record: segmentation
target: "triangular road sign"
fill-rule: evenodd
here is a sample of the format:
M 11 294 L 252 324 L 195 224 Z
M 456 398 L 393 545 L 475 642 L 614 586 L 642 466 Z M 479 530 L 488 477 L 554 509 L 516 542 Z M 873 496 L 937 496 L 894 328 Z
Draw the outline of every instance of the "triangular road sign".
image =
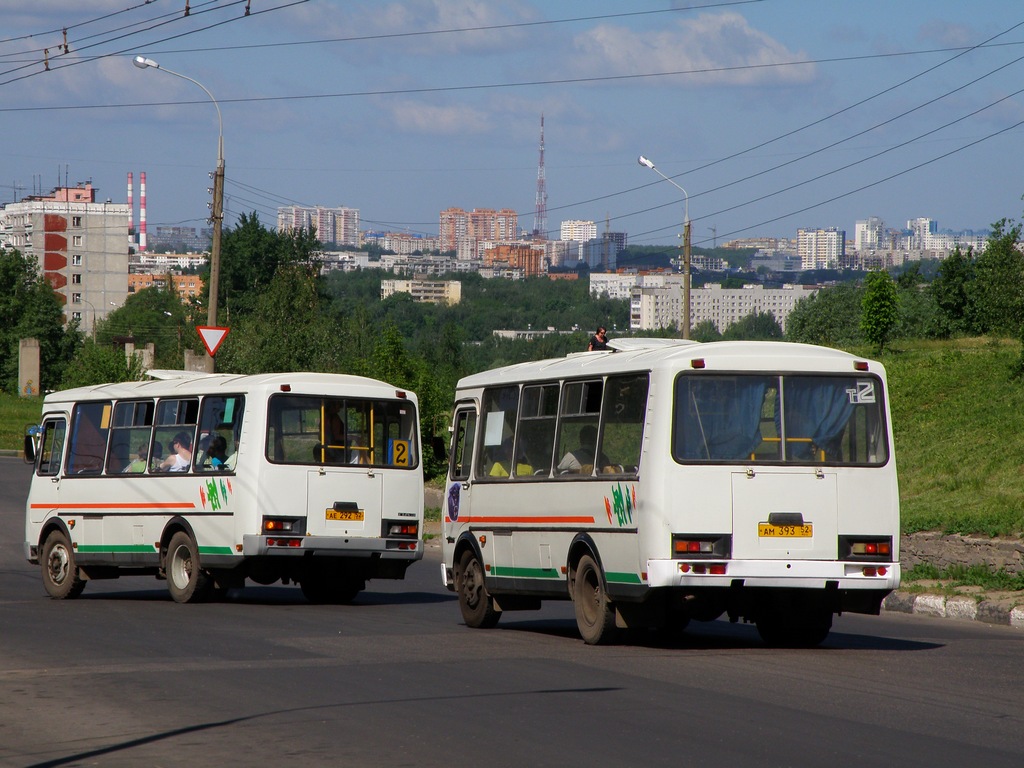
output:
M 196 328 L 209 355 L 213 358 L 230 329 L 225 327 L 198 326 Z

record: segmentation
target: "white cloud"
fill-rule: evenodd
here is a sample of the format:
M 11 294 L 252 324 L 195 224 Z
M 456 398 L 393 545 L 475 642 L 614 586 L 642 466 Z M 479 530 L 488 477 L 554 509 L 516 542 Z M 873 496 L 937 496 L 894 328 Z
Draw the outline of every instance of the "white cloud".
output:
M 696 19 L 682 20 L 659 31 L 638 32 L 610 25 L 604 25 L 577 36 L 574 42 L 576 53 L 570 64 L 577 76 L 593 77 L 665 72 L 696 72 L 689 76 L 672 78 L 671 83 L 695 86 L 728 85 L 740 86 L 807 83 L 815 78 L 815 64 L 799 64 L 788 66 L 769 66 L 807 60 L 806 54 L 792 51 L 779 41 L 751 27 L 741 15 L 734 13 L 700 14 Z
M 490 54 L 521 49 L 529 39 L 529 28 L 478 29 L 533 21 L 537 18 L 535 10 L 528 5 L 515 2 L 494 3 L 487 0 L 406 0 L 402 2 L 376 3 L 358 5 L 347 3 L 329 4 L 336 10 L 325 15 L 323 4 L 300 6 L 292 17 L 311 34 L 321 37 L 357 38 L 378 35 L 396 35 L 379 43 L 386 47 L 378 52 L 380 56 L 400 46 L 402 53 L 426 56 L 447 56 L 470 53 Z M 480 29 L 472 32 L 454 31 L 436 34 L 416 34 L 444 30 L 463 30 Z M 365 55 L 365 49 L 360 48 L 361 55 Z
M 389 99 L 381 102 L 380 107 L 390 114 L 396 128 L 409 133 L 436 135 L 484 134 L 492 128 L 485 113 L 478 109 L 467 105 L 438 105 L 408 100 L 395 100 Z

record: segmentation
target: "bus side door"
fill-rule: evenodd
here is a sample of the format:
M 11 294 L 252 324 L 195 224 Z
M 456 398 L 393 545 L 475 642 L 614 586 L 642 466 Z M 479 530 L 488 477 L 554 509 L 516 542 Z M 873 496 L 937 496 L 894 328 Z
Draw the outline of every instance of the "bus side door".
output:
M 62 463 L 67 431 L 67 422 L 64 417 L 46 418 L 43 427 L 29 499 L 28 519 L 30 524 L 39 525 L 59 508 L 62 471 Z
M 465 521 L 471 517 L 472 483 L 472 460 L 475 452 L 477 421 L 477 411 L 473 404 L 462 404 L 456 411 L 453 417 L 453 431 L 446 493 L 442 503 L 442 510 L 444 541 L 457 538 L 465 526 Z

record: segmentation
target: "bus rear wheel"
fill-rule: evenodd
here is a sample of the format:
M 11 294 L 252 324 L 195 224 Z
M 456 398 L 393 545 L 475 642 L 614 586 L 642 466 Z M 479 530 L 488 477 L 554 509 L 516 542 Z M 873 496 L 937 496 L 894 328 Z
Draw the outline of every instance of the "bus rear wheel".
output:
M 44 543 L 40 559 L 44 587 L 52 599 L 72 599 L 78 597 L 84 589 L 86 582 L 80 577 L 71 543 L 64 531 L 54 530 L 47 537 Z
M 616 637 L 615 610 L 607 595 L 601 571 L 595 560 L 589 555 L 583 555 L 576 568 L 572 588 L 576 619 L 580 634 L 585 642 L 592 645 L 611 643 Z
M 484 577 L 484 570 L 479 559 L 473 550 L 467 549 L 460 558 L 455 574 L 460 610 L 467 626 L 474 628 L 492 628 L 498 623 L 501 613 L 495 609 L 493 599 L 487 590 Z
M 179 531 L 172 536 L 169 544 L 165 568 L 170 595 L 177 603 L 193 603 L 205 601 L 212 591 L 213 581 L 209 574 L 201 568 L 197 545 L 190 535 L 183 531 Z

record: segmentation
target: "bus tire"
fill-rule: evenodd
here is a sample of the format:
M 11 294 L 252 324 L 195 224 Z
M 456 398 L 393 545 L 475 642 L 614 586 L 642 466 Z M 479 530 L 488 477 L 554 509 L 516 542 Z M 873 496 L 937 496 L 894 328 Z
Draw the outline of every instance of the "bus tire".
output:
M 71 542 L 62 530 L 54 530 L 47 537 L 44 543 L 40 559 L 44 588 L 52 599 L 70 599 L 77 598 L 85 588 L 86 583 L 80 576 Z
M 601 570 L 592 556 L 583 554 L 576 568 L 573 583 L 573 599 L 577 624 L 582 639 L 589 645 L 606 644 L 612 642 L 616 635 L 615 609 L 607 595 Z
M 165 568 L 169 592 L 174 601 L 180 603 L 193 603 L 205 601 L 212 591 L 213 581 L 209 574 L 201 568 L 197 545 L 191 536 L 183 531 L 178 531 L 172 537 L 169 544 Z
M 455 580 L 460 608 L 465 624 L 473 628 L 493 628 L 499 621 L 501 614 L 494 606 L 494 600 L 487 590 L 484 577 L 484 569 L 476 553 L 471 549 L 467 549 L 460 557 L 455 573 Z

